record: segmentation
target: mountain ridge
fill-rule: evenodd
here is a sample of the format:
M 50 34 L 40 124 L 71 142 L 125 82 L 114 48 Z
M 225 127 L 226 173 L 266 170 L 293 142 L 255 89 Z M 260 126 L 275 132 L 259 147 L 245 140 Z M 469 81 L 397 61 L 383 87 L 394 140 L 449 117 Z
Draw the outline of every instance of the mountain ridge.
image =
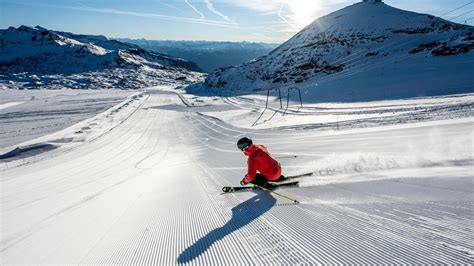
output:
M 23 25 L 17 28 L 11 27 L 5 30 L 0 30 L 0 82 L 3 87 L 12 88 L 93 88 L 98 85 L 102 88 L 123 88 L 127 86 L 133 88 L 144 87 L 162 82 L 166 80 L 169 82 L 176 79 L 185 80 L 188 75 L 191 79 L 201 75 L 193 72 L 201 70 L 195 63 L 144 49 L 138 46 L 109 39 L 105 36 L 83 35 L 51 30 L 39 26 L 33 27 Z
M 176 57 L 185 59 L 194 62 L 208 74 L 218 68 L 241 64 L 267 54 L 279 45 L 278 44 L 270 43 L 239 42 L 221 41 L 184 41 L 162 40 L 130 39 L 122 38 L 117 40 L 137 45 L 146 49 L 164 53 Z
M 420 14 L 395 8 L 378 1 L 368 1 L 351 5 L 317 19 L 267 55 L 255 61 L 232 67 L 217 70 L 208 76 L 203 84 L 188 87 L 189 92 L 209 91 L 218 92 L 223 90 L 239 94 L 271 88 L 284 89 L 295 87 L 302 89 L 307 100 L 338 101 L 367 100 L 470 92 L 474 83 L 469 72 L 473 67 L 474 27 L 454 23 L 426 14 Z M 385 83 L 399 80 L 404 87 L 400 89 Z M 412 77 L 414 71 L 419 71 L 419 77 Z M 439 69 L 433 70 L 436 65 Z M 373 73 L 363 73 L 369 71 Z

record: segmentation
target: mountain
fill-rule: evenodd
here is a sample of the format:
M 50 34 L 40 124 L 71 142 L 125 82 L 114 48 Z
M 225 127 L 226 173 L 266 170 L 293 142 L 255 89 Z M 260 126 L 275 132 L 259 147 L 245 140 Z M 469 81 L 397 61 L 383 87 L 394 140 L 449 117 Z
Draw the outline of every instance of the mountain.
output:
M 0 87 L 25 89 L 44 88 L 52 89 L 61 88 L 139 88 L 179 80 L 186 83 L 196 80 L 202 75 L 194 71 L 202 71 L 195 63 L 144 49 L 137 46 L 109 39 L 103 36 L 82 35 L 45 29 L 39 26 L 33 27 L 21 26 L 17 28 L 11 27 L 5 30 L 0 30 Z
M 301 89 L 304 101 L 352 101 L 400 98 L 418 96 L 470 92 L 474 92 L 474 79 L 472 73 L 474 66 L 474 27 L 453 23 L 431 15 L 415 13 L 394 8 L 380 1 L 368 0 L 352 5 L 317 19 L 269 54 L 258 59 L 238 66 L 219 69 L 208 76 L 203 84 L 195 85 L 188 88 L 190 92 L 207 92 L 218 93 L 224 91 L 240 94 L 259 91 L 265 91 L 269 88 L 286 89 L 296 87 Z
M 206 72 L 209 73 L 219 68 L 241 64 L 267 54 L 279 45 L 278 44 L 268 43 L 236 42 L 197 41 L 163 41 L 139 39 L 118 39 L 121 41 L 131 43 L 147 49 L 167 54 L 194 62 Z

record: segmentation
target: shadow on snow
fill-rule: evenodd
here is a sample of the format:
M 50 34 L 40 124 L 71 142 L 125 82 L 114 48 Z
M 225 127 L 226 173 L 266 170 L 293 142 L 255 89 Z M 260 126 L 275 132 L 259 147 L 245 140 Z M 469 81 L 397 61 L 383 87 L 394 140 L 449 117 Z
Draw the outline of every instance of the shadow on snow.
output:
M 186 263 L 191 261 L 198 257 L 211 247 L 215 243 L 235 231 L 245 226 L 272 208 L 276 204 L 276 199 L 267 193 L 258 193 L 258 194 L 246 201 L 241 203 L 233 208 L 232 209 L 232 217 L 226 224 L 219 228 L 213 230 L 198 240 L 182 252 L 177 259 L 177 263 Z

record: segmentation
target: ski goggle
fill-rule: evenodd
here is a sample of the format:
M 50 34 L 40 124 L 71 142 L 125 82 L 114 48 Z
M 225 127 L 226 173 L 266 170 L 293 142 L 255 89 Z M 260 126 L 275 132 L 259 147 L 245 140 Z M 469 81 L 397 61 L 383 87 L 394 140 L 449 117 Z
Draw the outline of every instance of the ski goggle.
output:
M 248 150 L 250 146 L 251 145 L 249 145 L 246 143 L 242 143 L 237 145 L 239 147 L 237 148 L 244 152 Z

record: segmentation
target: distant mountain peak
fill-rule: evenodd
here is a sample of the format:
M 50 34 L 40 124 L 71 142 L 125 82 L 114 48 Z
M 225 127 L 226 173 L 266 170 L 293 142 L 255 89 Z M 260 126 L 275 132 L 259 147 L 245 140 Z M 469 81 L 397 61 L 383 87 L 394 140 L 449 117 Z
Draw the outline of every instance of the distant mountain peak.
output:
M 363 2 L 367 3 L 376 4 L 383 3 L 382 0 L 363 0 Z
M 0 30 L 0 87 L 15 88 L 58 88 L 58 83 L 67 88 L 94 88 L 95 84 L 100 88 L 127 87 L 136 88 L 146 86 L 167 80 L 171 81 L 177 78 L 201 76 L 191 71 L 200 71 L 199 67 L 194 63 L 181 59 L 146 50 L 136 46 L 109 39 L 103 36 L 87 35 L 82 35 L 51 30 L 38 26 L 33 27 L 23 25 L 17 28 L 11 27 L 5 30 Z
M 40 31 L 49 31 L 49 30 L 45 28 L 38 25 L 33 28 L 36 29 Z
M 205 86 L 211 89 L 233 90 L 237 93 L 245 93 L 273 88 L 303 88 L 307 94 L 316 95 L 318 99 L 350 100 L 363 99 L 379 99 L 429 94 L 434 95 L 449 92 L 464 92 L 472 88 L 474 81 L 470 72 L 474 67 L 474 27 L 455 23 L 430 15 L 401 10 L 379 1 L 366 0 L 346 7 L 317 19 L 269 54 L 254 61 L 235 67 L 218 70 L 207 77 Z M 409 83 L 402 86 L 394 85 L 401 81 Z M 391 84 L 385 84 L 384 80 L 391 80 Z

